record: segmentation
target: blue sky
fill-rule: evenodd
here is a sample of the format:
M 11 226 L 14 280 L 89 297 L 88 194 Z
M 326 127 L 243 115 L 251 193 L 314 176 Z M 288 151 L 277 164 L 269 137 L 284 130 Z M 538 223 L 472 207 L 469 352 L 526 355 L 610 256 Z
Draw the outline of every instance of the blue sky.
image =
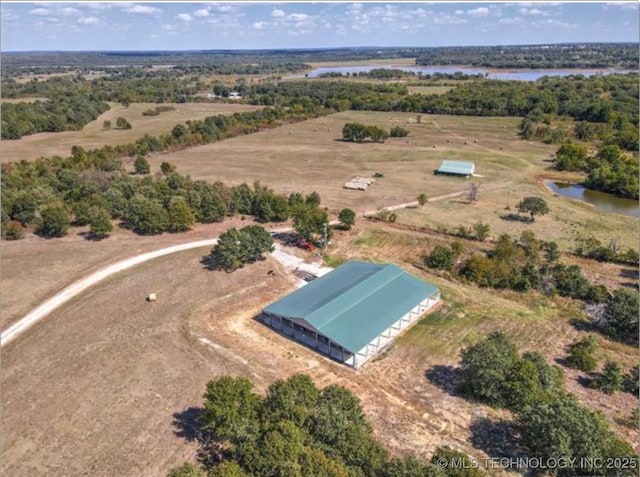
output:
M 347 46 L 422 46 L 510 44 L 599 41 L 639 41 L 638 4 L 502 3 L 456 3 L 452 4 L 416 3 L 279 3 L 261 4 L 239 3 L 113 3 L 92 2 L 77 3 L 1 3 L 2 51 L 47 50 L 149 50 L 334 47 Z

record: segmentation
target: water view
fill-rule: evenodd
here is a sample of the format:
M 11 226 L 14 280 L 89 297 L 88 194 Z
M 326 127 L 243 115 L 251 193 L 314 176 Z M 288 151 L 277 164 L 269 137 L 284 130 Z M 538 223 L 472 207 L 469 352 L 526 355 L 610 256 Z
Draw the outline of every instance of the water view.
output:
M 601 210 L 625 215 L 640 218 L 640 209 L 639 202 L 634 200 L 617 197 L 615 195 L 592 190 L 587 188 L 582 185 L 550 181 L 544 183 L 555 193 L 561 196 L 586 202 Z
M 332 66 L 316 68 L 307 74 L 308 77 L 318 77 L 324 74 L 331 73 L 351 74 L 355 73 L 368 72 L 374 69 L 392 69 L 413 72 L 417 74 L 431 75 L 437 73 L 443 73 L 452 74 L 458 72 L 470 75 L 481 74 L 491 79 L 533 81 L 545 76 L 566 76 L 580 74 L 587 76 L 599 74 L 628 73 L 629 71 L 625 70 L 603 69 L 538 69 L 516 70 L 506 69 L 502 70 L 481 68 L 454 66 L 403 66 L 381 65 L 364 65 L 362 66 Z

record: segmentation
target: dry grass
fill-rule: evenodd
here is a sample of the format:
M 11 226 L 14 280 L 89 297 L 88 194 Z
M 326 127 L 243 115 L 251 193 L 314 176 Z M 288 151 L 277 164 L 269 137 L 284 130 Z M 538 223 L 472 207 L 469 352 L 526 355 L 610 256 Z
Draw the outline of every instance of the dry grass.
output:
M 205 180 L 221 180 L 233 184 L 258 180 L 284 193 L 319 191 L 326 205 L 334 212 L 347 206 L 360 211 L 413 200 L 421 191 L 433 196 L 464 190 L 468 183 L 458 178 L 434 176 L 433 172 L 444 158 L 456 158 L 476 161 L 479 173 L 485 176 L 481 181 L 487 188 L 500 186 L 539 170 L 554 149 L 538 142 L 521 141 L 517 135 L 518 118 L 484 118 L 422 115 L 422 124 L 408 124 L 416 114 L 363 112 L 350 111 L 204 146 L 196 147 L 173 153 L 152 155 L 149 161 L 157 167 L 163 160 L 175 163 L 180 171 Z M 391 138 L 383 144 L 368 143 L 356 144 L 341 141 L 341 130 L 345 123 L 354 121 L 389 128 L 398 124 L 410 130 L 408 138 Z M 345 190 L 342 185 L 354 175 L 370 176 L 378 170 L 386 176 L 365 192 Z
M 247 225 L 238 219 L 212 224 L 200 224 L 190 232 L 175 234 L 164 234 L 157 236 L 140 236 L 119 228 L 109 238 L 96 242 L 87 240 L 81 235 L 87 228 L 74 228 L 70 234 L 63 238 L 46 240 L 33 235 L 15 242 L 2 241 L 2 253 L 1 260 L 2 278 L 0 282 L 2 295 L 2 329 L 5 329 L 43 301 L 81 277 L 109 264 L 134 255 L 179 243 L 214 237 L 229 227 Z
M 253 111 L 260 107 L 243 104 L 199 103 L 167 104 L 175 107 L 175 110 L 162 113 L 157 116 L 143 116 L 142 111 L 155 108 L 159 104 L 151 103 L 133 103 L 127 109 L 116 103 L 110 103 L 111 109 L 103 114 L 79 131 L 74 131 L 51 133 L 42 133 L 26 136 L 18 140 L 2 140 L 2 161 L 33 160 L 42 156 L 69 155 L 72 146 L 77 145 L 87 149 L 98 148 L 108 144 L 113 145 L 128 143 L 147 134 L 154 135 L 169 133 L 175 125 L 190 119 L 199 119 L 218 114 L 232 114 L 236 112 Z M 133 129 L 125 130 L 114 129 L 117 117 L 123 117 L 131 123 Z M 109 130 L 102 129 L 104 120 L 110 120 L 113 128 Z
M 40 97 L 26 97 L 22 98 L 0 98 L 1 103 L 32 103 L 38 101 L 48 101 L 48 98 Z

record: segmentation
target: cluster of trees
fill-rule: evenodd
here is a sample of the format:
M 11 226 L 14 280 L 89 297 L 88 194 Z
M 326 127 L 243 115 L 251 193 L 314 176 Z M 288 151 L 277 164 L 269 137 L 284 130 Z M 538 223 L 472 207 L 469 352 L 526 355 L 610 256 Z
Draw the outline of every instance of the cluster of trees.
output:
M 520 442 L 529 456 L 545 460 L 551 458 L 576 459 L 576 463 L 568 469 L 553 469 L 553 475 L 609 475 L 610 470 L 598 465 L 596 458 L 605 463 L 609 459 L 627 459 L 627 469 L 616 469 L 617 475 L 635 475 L 638 462 L 636 454 L 628 444 L 617 437 L 609 428 L 603 415 L 598 412 L 592 412 L 583 407 L 575 397 L 565 392 L 562 372 L 556 367 L 548 365 L 540 353 L 519 354 L 512 342 L 501 332 L 495 332 L 462 351 L 458 374 L 460 391 L 469 398 L 494 406 L 505 407 L 513 411 L 520 436 Z
M 634 69 L 638 66 L 638 55 L 637 44 L 631 43 L 592 43 L 586 44 L 517 45 L 507 46 L 486 46 L 436 47 L 423 49 L 415 61 L 417 65 L 468 65 L 499 68 L 603 68 L 616 67 Z
M 105 102 L 91 98 L 60 95 L 45 101 L 6 103 L 2 104 L 1 139 L 18 139 L 24 136 L 41 132 L 56 132 L 81 129 L 85 125 L 109 109 L 109 105 Z
M 596 190 L 612 193 L 618 196 L 634 199 L 639 199 L 639 165 L 637 157 L 632 157 L 623 153 L 617 145 L 610 145 L 600 148 L 595 156 L 589 156 L 585 146 L 568 141 L 561 145 L 556 153 L 555 166 L 558 170 L 567 171 L 583 171 L 589 173 L 584 183 L 586 187 Z M 635 147 L 637 147 L 638 142 L 636 138 Z
M 415 71 L 398 68 L 376 68 L 369 71 L 353 72 L 348 72 L 344 73 L 338 72 L 329 72 L 320 74 L 318 77 L 325 78 L 357 77 L 382 80 L 391 80 L 410 77 L 420 81 L 425 80 L 431 80 L 435 81 L 446 80 L 465 80 L 480 79 L 484 78 L 484 74 L 467 74 L 463 72 L 445 73 L 440 73 L 426 74 L 420 71 Z
M 166 163 L 161 166 L 162 174 L 141 176 L 126 174 L 120 161 L 100 150 L 89 153 L 75 146 L 72 156 L 67 158 L 39 159 L 33 162 L 6 163 L 2 165 L 2 224 L 5 238 L 20 238 L 19 228 L 34 225 L 37 232 L 45 236 L 60 236 L 65 234 L 70 224 L 83 225 L 90 224 L 93 235 L 100 238 L 111 231 L 110 219 L 121 220 L 124 225 L 141 234 L 156 234 L 164 231 L 177 232 L 187 230 L 196 222 L 206 223 L 223 221 L 226 216 L 235 214 L 252 215 L 259 221 L 267 222 L 288 220 L 291 211 L 287 198 L 258 183 L 252 188 L 245 183 L 231 188 L 220 182 L 212 184 L 202 181 L 196 181 L 176 173 L 173 166 Z M 141 155 L 135 162 L 139 173 L 148 171 L 148 163 Z
M 611 361 L 607 361 L 604 365 L 601 373 L 594 373 L 597 366 L 597 361 L 594 355 L 597 345 L 597 340 L 593 335 L 589 335 L 574 342 L 569 346 L 566 361 L 569 366 L 575 368 L 592 375 L 593 379 L 590 383 L 591 387 L 598 389 L 607 394 L 611 394 L 616 391 L 625 391 L 637 397 L 639 390 L 639 367 L 637 366 L 631 369 L 627 374 L 623 374 L 621 368 L 618 363 Z
M 607 245 L 603 245 L 601 241 L 590 235 L 588 236 L 582 236 L 576 239 L 576 244 L 574 250 L 576 255 L 604 262 L 610 262 L 630 264 L 635 266 L 639 265 L 639 254 L 637 250 L 630 247 L 623 251 L 618 238 L 612 238 Z
M 346 388 L 336 385 L 318 389 L 308 375 L 296 374 L 285 380 L 279 380 L 270 385 L 264 397 L 254 392 L 252 384 L 247 378 L 225 376 L 209 381 L 204 396 L 204 409 L 200 419 L 200 429 L 209 444 L 203 451 L 216 453 L 204 458 L 204 468 L 187 464 L 170 471 L 170 477 L 200 476 L 233 477 L 267 476 L 282 477 L 326 476 L 331 477 L 449 477 L 479 477 L 485 474 L 474 468 L 466 455 L 446 447 L 437 449 L 432 461 L 443 458 L 450 462 L 454 459 L 467 462 L 468 468 L 442 469 L 411 456 L 395 458 L 374 438 L 371 426 L 366 419 L 358 399 Z
M 500 235 L 496 241 L 493 249 L 486 254 L 474 254 L 463 260 L 457 260 L 462 253 L 462 247 L 455 243 L 449 248 L 439 246 L 433 249 L 424 259 L 426 265 L 434 268 L 445 269 L 465 280 L 475 283 L 480 286 L 501 289 L 511 289 L 522 292 L 532 290 L 548 294 L 556 293 L 563 296 L 584 300 L 591 303 L 604 303 L 610 295 L 604 286 L 591 284 L 582 274 L 581 269 L 575 265 L 567 266 L 558 262 L 560 256 L 557 244 L 540 240 L 530 231 L 524 231 L 517 240 L 506 234 Z
M 351 142 L 364 142 L 367 138 L 374 142 L 383 143 L 389 137 L 389 133 L 385 130 L 377 126 L 368 125 L 364 125 L 360 123 L 348 123 L 343 126 L 342 132 L 343 140 Z
M 273 239 L 268 231 L 262 227 L 257 225 L 249 225 L 238 230 L 233 228 L 220 235 L 218 242 L 212 250 L 208 258 L 211 268 L 222 269 L 228 272 L 235 270 L 248 263 L 252 263 L 263 259 L 263 253 L 273 252 Z

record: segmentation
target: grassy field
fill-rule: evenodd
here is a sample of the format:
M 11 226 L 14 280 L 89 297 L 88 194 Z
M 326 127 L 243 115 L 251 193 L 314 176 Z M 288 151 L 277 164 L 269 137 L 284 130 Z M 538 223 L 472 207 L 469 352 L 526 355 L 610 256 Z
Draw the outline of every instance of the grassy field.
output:
M 220 180 L 234 184 L 259 180 L 284 193 L 317 190 L 325 203 L 334 212 L 345 206 L 361 211 L 413 200 L 421 191 L 433 196 L 465 190 L 469 181 L 451 177 L 434 176 L 433 172 L 444 158 L 475 160 L 484 188 L 499 187 L 541 170 L 554 148 L 537 142 L 521 141 L 517 135 L 518 118 L 484 118 L 423 115 L 421 124 L 408 124 L 416 114 L 364 112 L 349 111 L 226 141 L 172 153 L 151 155 L 150 161 L 155 168 L 163 161 L 173 162 L 181 172 L 206 180 Z M 407 138 L 391 138 L 383 144 L 369 143 L 356 144 L 341 141 L 341 129 L 348 121 L 381 126 L 387 129 L 399 124 L 411 131 Z M 369 176 L 379 171 L 385 175 L 365 192 L 344 189 L 343 184 L 354 176 Z
M 169 133 L 174 125 L 190 119 L 199 119 L 218 114 L 229 114 L 260 109 L 256 106 L 240 104 L 191 103 L 179 104 L 167 104 L 176 107 L 174 111 L 163 112 L 157 116 L 143 116 L 141 112 L 159 105 L 152 103 L 132 103 L 127 109 L 116 103 L 110 103 L 111 109 L 103 114 L 94 121 L 88 124 L 81 131 L 74 131 L 51 133 L 42 133 L 26 136 L 18 140 L 2 140 L 2 162 L 25 160 L 33 160 L 41 156 L 68 155 L 72 146 L 77 145 L 89 149 L 101 147 L 107 144 L 114 145 L 128 143 L 147 134 L 153 135 Z M 130 130 L 103 129 L 103 122 L 109 119 L 114 127 L 117 117 L 123 117 L 129 121 L 132 126 Z

